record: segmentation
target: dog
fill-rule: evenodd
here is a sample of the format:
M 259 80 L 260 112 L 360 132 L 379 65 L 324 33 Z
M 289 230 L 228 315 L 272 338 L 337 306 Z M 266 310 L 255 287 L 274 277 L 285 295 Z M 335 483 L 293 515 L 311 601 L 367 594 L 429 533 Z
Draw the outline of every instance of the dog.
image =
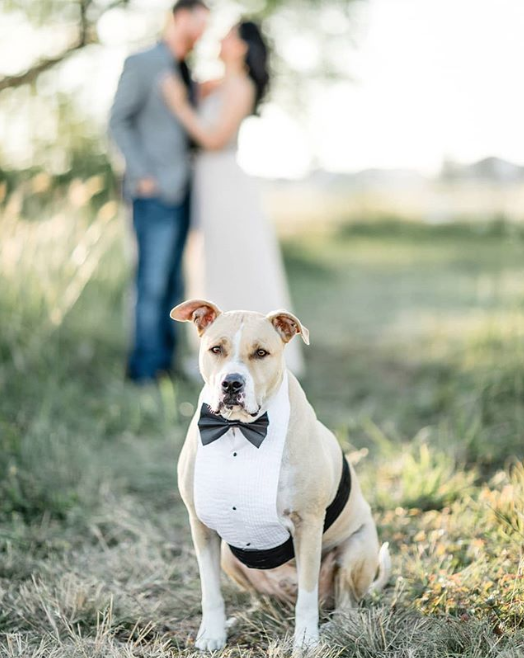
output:
M 224 647 L 227 639 L 225 606 L 220 587 L 220 568 L 245 589 L 295 602 L 294 648 L 300 651 L 319 644 L 319 603 L 325 603 L 342 612 L 354 606 L 368 591 L 381 589 L 389 580 L 391 565 L 387 543 L 380 548 L 371 509 L 363 496 L 353 467 L 348 463 L 334 435 L 318 420 L 297 379 L 286 368 L 283 349 L 297 334 L 309 345 L 309 332 L 296 316 L 282 309 L 265 315 L 249 311 L 222 311 L 209 300 L 188 300 L 175 307 L 170 314 L 175 321 L 194 322 L 200 338 L 199 368 L 205 383 L 178 462 L 178 488 L 187 509 L 200 573 L 202 596 L 202 619 L 195 643 L 200 650 L 217 650 Z

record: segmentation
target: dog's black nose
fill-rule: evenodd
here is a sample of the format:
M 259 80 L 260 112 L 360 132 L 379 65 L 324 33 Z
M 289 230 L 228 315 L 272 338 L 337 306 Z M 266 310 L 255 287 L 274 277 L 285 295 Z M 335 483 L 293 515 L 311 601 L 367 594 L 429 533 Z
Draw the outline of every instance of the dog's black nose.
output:
M 221 386 L 224 393 L 231 394 L 240 393 L 244 387 L 245 383 L 243 376 L 238 373 L 231 373 L 226 376 L 222 382 Z

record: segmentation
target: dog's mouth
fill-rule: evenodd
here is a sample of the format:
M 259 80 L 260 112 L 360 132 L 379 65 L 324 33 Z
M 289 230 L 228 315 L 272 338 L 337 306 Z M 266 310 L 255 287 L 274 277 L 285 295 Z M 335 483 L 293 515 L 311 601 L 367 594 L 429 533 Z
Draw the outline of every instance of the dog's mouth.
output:
M 245 399 L 243 394 L 226 394 L 220 399 L 219 406 L 220 410 L 225 409 L 231 410 L 236 409 L 245 409 Z
M 260 413 L 260 407 L 256 410 L 254 412 L 246 408 L 245 398 L 241 395 L 225 395 L 219 402 L 217 409 L 211 409 L 212 413 L 223 416 L 226 420 L 239 419 L 235 417 L 239 414 L 244 417 L 254 418 Z

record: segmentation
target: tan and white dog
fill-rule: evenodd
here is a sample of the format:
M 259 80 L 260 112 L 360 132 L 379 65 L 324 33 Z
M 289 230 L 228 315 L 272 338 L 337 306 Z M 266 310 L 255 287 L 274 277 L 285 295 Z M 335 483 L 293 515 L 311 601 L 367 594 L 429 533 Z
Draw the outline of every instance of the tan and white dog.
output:
M 332 525 L 323 533 L 326 510 L 337 494 L 344 456 L 335 437 L 317 418 L 296 378 L 288 371 L 290 415 L 281 462 L 276 503 L 279 521 L 291 534 L 296 559 L 274 569 L 259 570 L 246 567 L 215 531 L 203 524 L 196 514 L 194 487 L 195 462 L 200 439 L 198 409 L 191 423 L 178 464 L 178 482 L 180 493 L 189 513 L 191 529 L 200 572 L 202 595 L 202 620 L 195 644 L 200 650 L 218 650 L 226 644 L 226 613 L 220 586 L 220 565 L 229 576 L 242 587 L 296 602 L 296 613 L 294 642 L 296 648 L 316 646 L 319 638 L 319 601 L 334 605 L 337 612 L 353 607 L 368 591 L 382 589 L 390 576 L 390 561 L 387 543 L 380 550 L 375 524 L 368 504 L 363 497 L 353 467 L 350 467 L 351 488 L 348 500 Z M 193 321 L 201 338 L 199 365 L 208 392 L 212 397 L 209 406 L 217 414 L 230 421 L 251 422 L 260 417 L 282 383 L 286 370 L 284 358 L 284 346 L 298 333 L 308 345 L 308 331 L 293 314 L 279 310 L 268 315 L 245 311 L 221 312 L 211 301 L 191 300 L 178 305 L 170 314 L 175 321 Z

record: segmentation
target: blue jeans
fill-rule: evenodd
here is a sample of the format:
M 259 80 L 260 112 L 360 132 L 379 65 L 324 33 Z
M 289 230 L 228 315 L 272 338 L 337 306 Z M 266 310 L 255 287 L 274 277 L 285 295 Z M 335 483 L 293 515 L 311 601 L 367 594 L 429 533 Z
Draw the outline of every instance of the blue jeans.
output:
M 133 200 L 133 223 L 136 235 L 138 251 L 138 260 L 136 274 L 136 295 L 134 344 L 129 358 L 128 375 L 132 380 L 146 380 L 154 378 L 159 372 L 170 369 L 177 342 L 176 324 L 169 316 L 171 309 L 181 301 L 183 292 L 182 269 L 182 258 L 189 225 L 189 195 L 180 205 L 167 205 L 157 198 L 139 198 Z

